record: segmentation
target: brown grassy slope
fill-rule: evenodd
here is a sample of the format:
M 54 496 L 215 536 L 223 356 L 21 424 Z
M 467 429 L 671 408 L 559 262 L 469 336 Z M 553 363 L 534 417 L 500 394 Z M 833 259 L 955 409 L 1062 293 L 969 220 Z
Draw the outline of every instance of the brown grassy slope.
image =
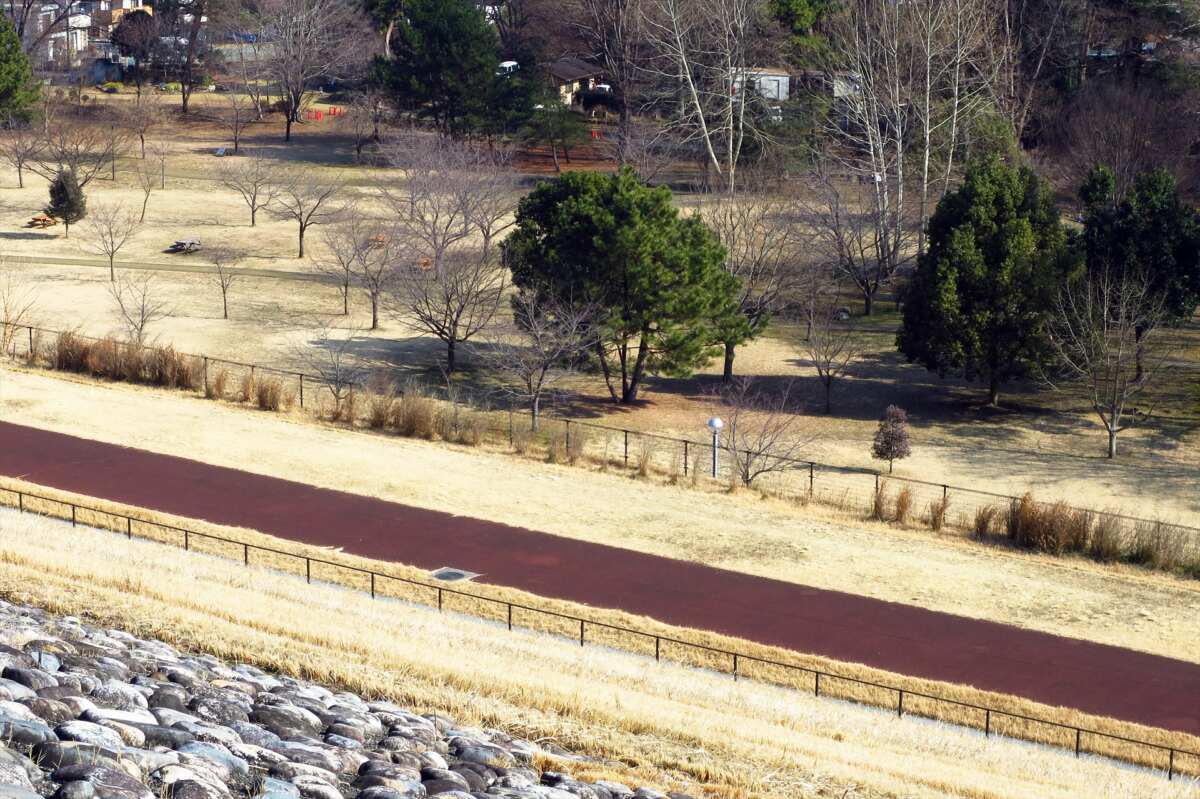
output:
M 1185 797 L 1197 795 L 1194 787 L 1104 763 L 1037 748 L 822 700 L 600 649 L 580 650 L 571 643 L 529 633 L 510 633 L 455 616 L 367 598 L 332 586 L 297 584 L 297 578 L 79 528 L 0 513 L 0 593 L 11 599 L 79 615 L 189 647 L 444 712 L 466 722 L 498 726 L 521 735 L 552 741 L 607 762 L 582 767 L 581 773 L 684 789 L 708 797 L 924 796 Z

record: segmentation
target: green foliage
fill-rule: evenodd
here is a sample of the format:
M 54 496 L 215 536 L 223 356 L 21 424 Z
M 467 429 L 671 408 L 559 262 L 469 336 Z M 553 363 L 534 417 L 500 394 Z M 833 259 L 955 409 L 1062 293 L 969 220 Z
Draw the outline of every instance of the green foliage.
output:
M 993 156 L 971 162 L 962 186 L 942 199 L 928 224 L 928 250 L 918 260 L 917 269 L 904 294 L 903 321 L 896 340 L 902 353 L 941 376 L 954 372 L 988 383 L 991 402 L 997 401 L 1000 384 L 1019 377 L 1048 357 L 1045 324 L 1057 288 L 1074 273 L 1076 261 L 1048 191 L 1029 167 L 1014 167 Z
M 585 120 L 555 97 L 549 97 L 543 108 L 534 111 L 522 132 L 522 138 L 528 142 L 547 145 L 551 147 L 556 169 L 560 170 L 557 152 L 561 149 L 567 161 L 570 162 L 570 148 L 584 141 L 587 135 L 587 126 Z
M 86 217 L 86 199 L 73 171 L 69 170 L 63 170 L 58 172 L 49 187 L 49 203 L 43 211 L 49 216 L 62 220 L 69 235 L 69 229 L 70 225 Z
M 815 26 L 829 13 L 835 10 L 836 4 L 831 0 L 768 0 L 767 8 L 770 15 L 789 33 L 788 42 L 793 52 L 792 59 L 798 63 L 811 61 L 826 48 L 824 39 L 814 33 Z
M 1175 179 L 1165 170 L 1155 170 L 1138 176 L 1131 191 L 1121 203 L 1114 202 L 1115 182 L 1112 171 L 1099 165 L 1090 172 L 1079 194 L 1084 206 L 1084 248 L 1088 271 L 1098 273 L 1112 268 L 1121 273 L 1135 272 L 1147 280 L 1152 290 L 1164 298 L 1167 312 L 1177 322 L 1191 317 L 1200 299 L 1200 218 L 1195 210 L 1181 201 Z
M 25 121 L 29 119 L 32 108 L 39 96 L 40 91 L 33 81 L 31 66 L 25 52 L 8 16 L 0 14 L 0 119 Z
M 158 42 L 157 24 L 152 15 L 144 10 L 138 9 L 122 16 L 112 32 L 112 42 L 122 56 L 134 58 L 139 66 L 150 59 L 153 49 Z
M 667 188 L 652 189 L 641 183 L 631 169 L 625 169 L 615 175 L 575 172 L 539 186 L 519 203 L 515 230 L 505 242 L 504 253 L 517 288 L 541 294 L 547 301 L 595 307 L 594 332 L 600 345 L 598 354 L 615 401 L 634 402 L 645 371 L 685 377 L 713 356 L 718 327 L 737 314 L 737 281 L 722 268 L 725 253 L 716 236 L 695 216 L 681 217 Z M 620 385 L 617 389 L 611 372 L 620 370 Z
M 488 101 L 495 95 L 498 63 L 498 40 L 481 7 L 469 0 L 413 0 L 397 22 L 392 38 L 393 57 L 391 61 L 377 60 L 375 68 L 376 79 L 391 90 L 397 105 L 432 120 L 444 134 L 461 135 L 483 126 L 489 114 Z

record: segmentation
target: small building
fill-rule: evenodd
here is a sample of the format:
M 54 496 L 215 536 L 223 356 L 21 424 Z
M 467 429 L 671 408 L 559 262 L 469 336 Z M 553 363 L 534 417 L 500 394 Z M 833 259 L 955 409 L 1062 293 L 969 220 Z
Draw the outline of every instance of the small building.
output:
M 603 76 L 603 71 L 600 67 L 578 58 L 564 57 L 548 65 L 545 69 L 553 81 L 563 103 L 567 105 L 573 105 L 578 95 L 593 88 L 598 84 Z
M 791 91 L 791 78 L 787 70 L 779 68 L 752 67 L 741 71 L 732 78 L 732 90 L 735 94 L 742 89 L 743 84 L 748 81 L 762 98 L 773 101 L 782 102 L 790 99 Z

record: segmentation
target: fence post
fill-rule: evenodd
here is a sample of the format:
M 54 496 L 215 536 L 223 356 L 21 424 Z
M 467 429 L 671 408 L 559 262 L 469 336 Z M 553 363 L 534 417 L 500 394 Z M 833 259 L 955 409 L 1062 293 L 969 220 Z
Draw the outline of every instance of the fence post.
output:
M 303 373 L 298 373 L 299 387 L 299 404 L 301 409 L 305 408 L 304 407 L 304 377 Z
M 629 453 L 629 432 L 627 429 L 623 431 L 624 437 L 624 464 L 627 468 L 628 465 Z
M 810 497 L 812 496 L 814 489 L 814 463 L 810 461 L 809 464 L 809 489 Z
M 689 442 L 684 439 L 683 445 L 684 449 L 683 456 L 683 470 L 684 476 L 688 476 L 689 464 Z
M 580 618 L 580 637 L 579 635 L 580 646 L 583 647 L 584 646 L 585 624 L 584 620 Z
M 127 516 L 126 519 L 127 534 L 127 538 L 131 540 L 132 539 L 131 518 Z
M 509 631 L 513 630 L 512 629 L 512 606 L 511 602 L 507 604 L 507 626 Z
M 73 527 L 77 526 L 76 525 L 76 506 L 72 504 L 71 507 L 71 522 Z
M 880 474 L 877 471 L 874 476 L 875 486 L 875 491 L 877 495 L 879 491 Z
M 659 636 L 655 636 L 655 658 L 656 662 L 660 661 L 660 649 L 661 639 Z
M 569 419 L 564 419 L 565 429 L 565 448 L 568 453 L 570 450 L 570 440 L 571 430 L 570 425 L 571 423 Z
M 898 705 L 897 707 L 898 717 L 903 717 L 903 709 L 904 691 L 899 689 L 898 694 Z
M 23 498 L 23 492 L 18 492 L 18 499 L 19 513 L 24 513 Z
M 948 494 L 948 485 L 944 484 L 943 485 L 943 498 L 944 502 L 947 498 Z
M 1174 765 L 1174 758 L 1175 750 L 1170 748 L 1169 753 L 1168 778 L 1169 782 L 1173 779 Z
M 207 397 L 209 391 L 208 368 L 208 357 L 206 356 L 202 356 L 203 368 L 203 380 L 204 392 Z
M 1081 729 L 1076 727 L 1075 751 L 1075 755 L 1077 758 L 1080 757 L 1081 747 Z
M 990 709 L 985 709 L 985 738 L 990 736 Z
M 32 360 L 34 353 L 33 331 L 33 327 L 31 325 L 28 329 L 29 353 L 30 359 Z
M 735 682 L 738 681 L 738 654 L 734 652 L 733 656 L 733 660 L 732 675 Z
M 508 413 L 508 435 L 510 448 L 514 446 L 513 416 L 513 412 L 510 406 Z
M 184 546 L 186 552 L 190 549 L 190 536 L 189 531 L 185 529 L 184 532 Z
M 814 696 L 819 697 L 820 695 L 820 684 L 821 672 L 817 671 L 818 672 L 814 672 L 815 677 Z
M 370 588 L 371 598 L 374 599 L 376 598 L 376 576 L 374 572 L 370 572 Z
M 249 554 L 248 544 L 243 544 L 244 552 L 244 565 L 249 565 Z
M 437 589 L 437 597 L 438 609 L 440 613 L 443 608 L 443 591 L 439 586 Z
M 309 557 L 305 557 L 306 569 L 306 583 L 311 584 L 311 560 Z

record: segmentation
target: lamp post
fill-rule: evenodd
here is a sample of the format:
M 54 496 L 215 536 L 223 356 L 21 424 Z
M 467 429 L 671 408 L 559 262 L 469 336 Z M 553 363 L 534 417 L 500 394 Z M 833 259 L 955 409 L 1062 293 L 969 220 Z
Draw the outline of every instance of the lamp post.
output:
M 712 417 L 708 421 L 706 425 L 712 434 L 712 478 L 717 480 L 719 464 L 718 461 L 719 439 L 720 432 L 724 426 L 724 422 L 718 417 Z

